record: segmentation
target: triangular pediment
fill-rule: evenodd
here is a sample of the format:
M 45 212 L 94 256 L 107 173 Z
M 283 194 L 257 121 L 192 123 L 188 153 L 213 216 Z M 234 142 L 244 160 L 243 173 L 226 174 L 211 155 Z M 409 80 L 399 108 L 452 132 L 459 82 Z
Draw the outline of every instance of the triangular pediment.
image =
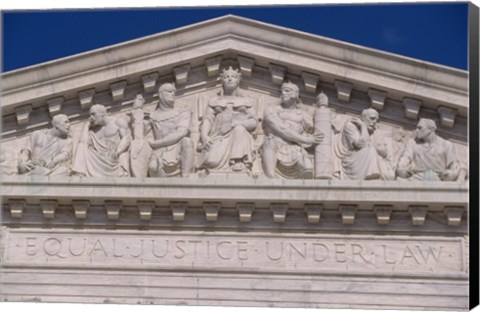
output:
M 113 303 L 304 307 L 317 308 L 462 309 L 468 306 L 469 264 L 468 97 L 468 72 L 462 71 L 231 15 L 3 74 L 1 80 L 2 133 L 0 155 L 2 216 L 0 257 L 2 300 Z

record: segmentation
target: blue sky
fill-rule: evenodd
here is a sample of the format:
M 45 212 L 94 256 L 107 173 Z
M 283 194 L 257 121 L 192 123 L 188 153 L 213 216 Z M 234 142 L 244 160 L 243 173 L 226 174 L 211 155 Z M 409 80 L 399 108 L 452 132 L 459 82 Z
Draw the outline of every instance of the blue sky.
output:
M 317 5 L 313 6 L 278 6 L 234 7 L 182 9 L 160 9 L 86 10 L 68 11 L 64 10 L 48 11 L 3 11 L 2 16 L 2 38 L 3 42 L 2 65 L 3 72 L 118 43 L 227 14 L 233 14 L 365 46 L 456 68 L 467 69 L 468 3 L 458 3 L 378 4 Z

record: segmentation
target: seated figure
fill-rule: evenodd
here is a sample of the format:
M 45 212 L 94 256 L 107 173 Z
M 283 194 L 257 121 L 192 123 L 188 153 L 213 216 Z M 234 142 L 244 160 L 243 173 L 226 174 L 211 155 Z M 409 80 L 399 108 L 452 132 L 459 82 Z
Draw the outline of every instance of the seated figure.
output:
M 265 140 L 262 146 L 262 160 L 264 172 L 267 177 L 273 178 L 277 176 L 288 178 L 302 178 L 311 179 L 313 176 L 313 163 L 303 145 L 315 145 L 322 142 L 324 134 L 320 132 L 313 134 L 313 118 L 305 111 L 298 108 L 299 100 L 299 88 L 293 83 L 287 82 L 282 85 L 281 90 L 281 104 L 275 107 L 266 107 L 264 115 L 264 120 Z
M 415 138 L 408 141 L 398 162 L 396 171 L 398 179 L 439 181 L 455 181 L 459 176 L 460 169 L 457 161 L 453 144 L 436 135 L 436 126 L 433 120 L 424 118 L 419 121 L 417 125 Z
M 95 104 L 90 109 L 90 120 L 83 128 L 72 166 L 72 170 L 77 175 L 89 177 L 120 177 L 129 176 L 128 157 L 128 150 L 131 139 L 131 135 L 128 127 L 128 123 L 124 119 L 107 116 L 107 110 L 103 105 Z
M 70 175 L 70 163 L 72 155 L 72 140 L 69 136 L 70 125 L 67 116 L 63 114 L 59 114 L 54 116 L 52 120 L 52 128 L 47 130 L 38 130 L 32 133 L 27 144 L 28 146 L 20 151 L 18 162 L 18 174 L 24 174 L 51 176 L 66 176 Z
M 239 89 L 241 74 L 230 67 L 228 70 L 224 70 L 221 75 L 222 81 L 222 90 L 219 95 L 209 100 L 207 108 L 200 127 L 200 141 L 199 145 L 200 155 L 197 164 L 197 168 L 206 172 L 217 171 L 242 171 L 247 172 L 251 169 L 254 157 L 254 152 L 255 146 L 252 134 L 256 129 L 258 122 L 252 111 L 253 103 L 251 99 L 242 95 Z
M 153 131 L 153 140 L 148 141 L 152 151 L 148 165 L 148 175 L 151 177 L 168 177 L 180 175 L 187 178 L 193 170 L 194 148 L 193 140 L 190 137 L 190 132 L 192 113 L 189 109 L 174 108 L 176 87 L 170 83 L 165 83 L 160 86 L 158 91 L 159 97 L 159 102 L 155 111 L 150 113 L 146 123 L 147 131 Z
M 353 118 L 345 123 L 341 132 L 334 144 L 334 151 L 338 161 L 336 173 L 337 177 L 341 179 L 354 180 L 370 180 L 374 179 L 393 180 L 395 176 L 392 161 L 392 156 L 385 141 L 375 133 L 376 126 L 379 116 L 376 110 L 370 108 L 362 111 L 361 118 Z

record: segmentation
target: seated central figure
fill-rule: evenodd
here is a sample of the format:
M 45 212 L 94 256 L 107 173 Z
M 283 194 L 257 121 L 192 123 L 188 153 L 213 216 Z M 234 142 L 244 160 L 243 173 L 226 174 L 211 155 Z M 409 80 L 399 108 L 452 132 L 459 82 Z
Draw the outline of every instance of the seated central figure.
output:
M 241 77 L 241 73 L 231 68 L 222 72 L 221 76 L 222 82 L 222 90 L 217 96 L 209 100 L 207 108 L 200 127 L 200 138 L 199 149 L 201 152 L 197 166 L 200 170 L 204 170 L 207 173 L 213 170 L 224 171 L 246 171 L 251 169 L 254 157 L 254 140 L 251 134 L 255 131 L 258 122 L 252 112 L 253 104 L 253 100 L 241 94 L 239 87 Z

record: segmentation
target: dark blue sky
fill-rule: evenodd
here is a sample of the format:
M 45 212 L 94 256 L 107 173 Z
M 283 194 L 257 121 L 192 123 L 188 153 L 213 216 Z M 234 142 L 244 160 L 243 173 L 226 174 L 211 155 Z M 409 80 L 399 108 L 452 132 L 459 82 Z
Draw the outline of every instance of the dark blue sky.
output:
M 228 14 L 233 14 L 324 36 L 348 42 L 462 69 L 467 69 L 468 3 L 407 4 L 393 4 L 292 6 L 235 8 L 157 9 L 56 11 L 3 12 L 2 38 L 3 42 L 2 71 L 7 71 L 114 44 Z

